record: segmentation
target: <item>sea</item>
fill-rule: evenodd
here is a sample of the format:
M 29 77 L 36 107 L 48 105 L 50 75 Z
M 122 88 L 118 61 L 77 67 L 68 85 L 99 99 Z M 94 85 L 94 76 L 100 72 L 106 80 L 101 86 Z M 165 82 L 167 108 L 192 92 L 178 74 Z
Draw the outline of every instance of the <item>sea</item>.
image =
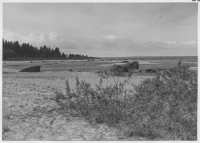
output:
M 198 62 L 198 56 L 131 56 L 127 57 L 99 57 L 103 59 L 118 60 L 180 60 L 190 62 Z

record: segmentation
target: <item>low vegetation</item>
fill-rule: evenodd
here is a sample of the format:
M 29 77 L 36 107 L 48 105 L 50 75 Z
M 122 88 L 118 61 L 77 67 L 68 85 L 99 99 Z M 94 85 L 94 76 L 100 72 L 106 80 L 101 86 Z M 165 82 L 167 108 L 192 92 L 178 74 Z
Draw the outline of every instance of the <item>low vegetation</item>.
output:
M 79 81 L 78 76 L 76 79 L 76 89 L 71 89 L 67 79 L 66 82 L 66 93 L 64 94 L 57 92 L 57 96 L 56 100 L 61 107 L 76 113 L 93 123 L 99 123 L 97 124 L 105 123 L 109 125 L 123 129 L 125 137 L 142 137 L 148 140 L 197 140 L 197 73 L 188 70 L 187 66 L 183 65 L 179 61 L 178 66 L 163 73 L 158 73 L 152 78 L 147 79 L 143 81 L 138 85 L 132 85 L 132 88 L 127 88 L 127 84 L 131 84 L 128 79 L 132 77 L 130 73 L 123 83 L 118 81 L 120 75 L 120 71 L 114 71 L 119 73 L 107 72 L 99 72 L 100 79 L 99 84 L 96 84 L 95 88 L 92 88 L 90 83 L 83 81 Z M 113 76 L 114 84 L 103 86 L 104 80 L 108 80 L 109 76 Z

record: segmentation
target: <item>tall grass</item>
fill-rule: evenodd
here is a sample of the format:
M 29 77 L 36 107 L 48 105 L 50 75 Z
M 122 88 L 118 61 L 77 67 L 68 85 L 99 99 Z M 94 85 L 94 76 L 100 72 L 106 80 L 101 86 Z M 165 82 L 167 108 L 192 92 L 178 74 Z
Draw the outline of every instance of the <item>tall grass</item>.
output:
M 101 123 L 105 123 L 109 125 L 118 127 L 120 125 L 124 127 L 124 132 L 127 137 L 136 136 L 141 136 L 151 140 L 161 139 L 162 140 L 197 140 L 197 75 L 195 72 L 189 71 L 187 66 L 182 65 L 179 61 L 178 66 L 163 73 L 157 73 L 154 78 L 144 80 L 138 85 L 132 85 L 132 88 L 128 89 L 126 87 L 127 84 L 131 84 L 128 79 L 131 78 L 131 74 L 124 82 L 119 82 L 118 80 L 121 70 L 117 74 L 112 72 L 99 72 L 100 79 L 99 84 L 96 84 L 95 88 L 92 88 L 90 83 L 83 81 L 79 81 L 78 77 L 76 77 L 76 89 L 71 89 L 67 79 L 66 84 L 66 95 L 58 95 L 57 97 L 63 100 L 67 100 L 67 104 L 60 104 L 71 110 L 76 111 L 81 116 L 87 119 L 91 122 Z M 114 84 L 102 86 L 103 81 L 108 79 L 109 76 L 113 77 Z

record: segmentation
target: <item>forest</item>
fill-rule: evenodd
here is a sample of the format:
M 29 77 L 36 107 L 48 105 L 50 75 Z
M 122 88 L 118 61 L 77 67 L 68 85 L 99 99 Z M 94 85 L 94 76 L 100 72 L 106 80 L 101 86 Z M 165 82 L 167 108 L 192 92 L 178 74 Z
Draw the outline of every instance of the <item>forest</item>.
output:
M 57 46 L 55 49 L 45 46 L 47 45 L 42 46 L 39 48 L 35 47 L 28 43 L 24 43 L 20 44 L 19 43 L 18 41 L 8 41 L 3 39 L 3 60 L 7 60 L 5 59 L 16 57 L 16 58 L 23 57 L 32 57 L 49 58 L 84 58 L 88 58 L 88 56 L 86 55 L 75 54 L 71 54 L 71 53 L 68 55 L 64 53 L 61 53 L 59 48 Z M 89 58 L 91 58 L 90 56 Z

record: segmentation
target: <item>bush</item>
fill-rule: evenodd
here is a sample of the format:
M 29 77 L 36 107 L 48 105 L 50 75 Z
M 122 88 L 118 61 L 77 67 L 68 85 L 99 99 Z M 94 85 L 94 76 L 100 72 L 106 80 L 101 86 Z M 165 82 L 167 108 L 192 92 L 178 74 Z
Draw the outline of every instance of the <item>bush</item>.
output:
M 140 134 L 144 134 L 146 136 L 156 137 L 157 135 L 162 136 L 162 138 L 173 140 L 197 140 L 197 73 L 189 71 L 187 66 L 183 66 L 179 62 L 178 67 L 171 69 L 167 72 L 163 73 L 162 75 L 158 73 L 155 78 L 146 80 L 142 82 L 139 86 L 135 86 L 135 90 L 136 90 L 133 112 L 132 116 L 135 117 L 133 121 L 135 125 L 132 130 Z
M 133 93 L 133 91 L 131 90 L 126 89 L 125 86 L 127 84 L 127 80 L 122 83 L 120 83 L 116 78 L 115 84 L 104 87 L 102 86 L 103 80 L 103 79 L 107 77 L 102 77 L 100 81 L 98 85 L 97 83 L 95 88 L 91 88 L 90 84 L 84 81 L 79 81 L 78 77 L 76 77 L 76 88 L 71 90 L 67 79 L 66 82 L 66 94 L 64 95 L 58 92 L 57 91 L 57 96 L 56 101 L 60 103 L 59 104 L 63 106 L 60 102 L 67 100 L 68 104 L 63 105 L 72 111 L 74 110 L 78 112 L 81 116 L 86 118 L 90 120 L 89 121 L 93 122 L 102 123 L 108 123 L 109 125 L 113 125 L 117 124 L 121 121 L 123 121 L 125 108 L 126 100 L 128 97 L 128 92 L 130 97 Z
M 66 95 L 60 95 L 57 97 L 63 100 L 67 100 L 68 104 L 61 104 L 61 105 L 78 112 L 78 114 L 92 122 L 101 123 L 106 123 L 109 125 L 115 126 L 122 125 L 128 128 L 126 135 L 129 136 L 142 136 L 152 140 L 158 139 L 171 140 L 197 140 L 197 75 L 195 72 L 189 71 L 187 66 L 182 66 L 180 62 L 178 66 L 163 73 L 157 73 L 154 78 L 144 80 L 137 86 L 133 85 L 133 89 L 126 89 L 126 84 L 129 84 L 128 78 L 122 83 L 118 81 L 119 73 L 117 77 L 107 72 L 98 72 L 101 78 L 99 84 L 97 84 L 95 88 L 92 88 L 90 84 L 84 81 L 79 81 L 78 77 L 76 77 L 76 88 L 71 90 L 68 81 L 66 81 Z M 112 76 L 115 83 L 104 87 L 102 85 L 104 80 L 108 80 L 108 76 Z

